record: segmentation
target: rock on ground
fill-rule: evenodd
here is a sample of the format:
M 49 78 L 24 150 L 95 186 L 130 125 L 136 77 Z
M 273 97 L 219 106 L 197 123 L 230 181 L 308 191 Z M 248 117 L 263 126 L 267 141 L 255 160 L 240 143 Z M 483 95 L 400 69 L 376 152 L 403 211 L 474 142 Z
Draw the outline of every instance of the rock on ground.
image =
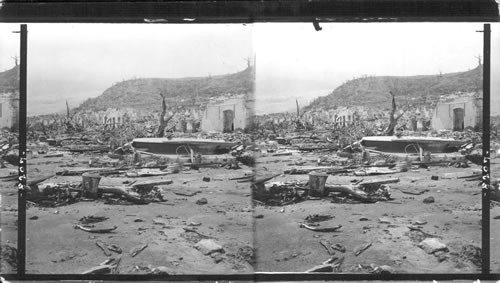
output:
M 417 245 L 429 254 L 432 254 L 438 251 L 443 251 L 447 249 L 447 246 L 439 241 L 439 239 L 435 238 L 427 238 Z
M 222 252 L 224 251 L 223 247 L 214 241 L 210 239 L 201 239 L 195 246 L 195 248 L 199 250 L 205 255 L 209 255 L 215 252 Z

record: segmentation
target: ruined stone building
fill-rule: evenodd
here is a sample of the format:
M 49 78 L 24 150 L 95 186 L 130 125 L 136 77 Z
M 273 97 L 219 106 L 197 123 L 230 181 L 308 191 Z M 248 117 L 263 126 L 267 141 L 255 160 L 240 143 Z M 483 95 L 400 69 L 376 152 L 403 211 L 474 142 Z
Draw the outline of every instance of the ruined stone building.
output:
M 129 108 L 123 108 L 119 109 L 115 108 L 109 108 L 99 114 L 100 118 L 104 124 L 109 126 L 112 128 L 116 128 L 121 126 L 132 121 L 136 121 L 143 118 L 140 112 L 136 110 Z
M 6 92 L 0 93 L 0 129 L 8 129 L 14 131 L 19 131 L 19 94 L 16 90 L 11 92 Z
M 422 131 L 429 130 L 431 121 L 431 117 L 434 113 L 424 106 L 422 107 L 417 107 L 406 110 L 404 114 L 401 118 L 398 124 L 403 125 L 405 129 L 413 131 Z
M 482 97 L 479 95 L 474 95 L 472 96 L 467 96 L 455 98 L 450 101 L 440 102 L 437 104 L 432 117 L 431 125 L 434 130 L 446 130 L 461 131 L 469 127 L 471 128 L 482 127 Z
M 244 129 L 249 125 L 252 114 L 253 104 L 253 100 L 246 95 L 239 95 L 235 96 L 232 96 L 220 98 L 212 101 L 207 104 L 201 121 L 201 130 L 207 132 L 212 131 L 227 132 L 231 132 L 237 129 Z
M 335 123 L 340 126 L 344 127 L 349 125 L 353 123 L 355 118 L 355 110 L 345 107 L 341 107 L 343 108 L 339 108 L 337 113 L 335 114 L 334 119 Z

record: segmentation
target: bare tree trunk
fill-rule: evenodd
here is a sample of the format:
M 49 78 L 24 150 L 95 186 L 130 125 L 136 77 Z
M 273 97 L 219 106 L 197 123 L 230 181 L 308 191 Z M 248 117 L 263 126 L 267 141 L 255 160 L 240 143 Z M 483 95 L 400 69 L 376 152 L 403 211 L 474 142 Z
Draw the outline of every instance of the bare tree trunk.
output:
M 165 97 L 161 92 L 160 94 L 162 97 L 162 112 L 160 115 L 160 124 L 158 130 L 156 134 L 157 137 L 164 137 L 164 135 L 165 129 L 168 124 L 169 121 L 174 117 L 175 113 L 166 119 L 165 118 L 167 108 L 166 107 Z
M 275 135 L 278 135 L 274 122 L 274 120 L 272 120 L 271 123 L 272 130 Z
M 67 117 L 69 121 L 70 115 L 70 110 L 69 105 L 67 100 L 66 101 L 67 113 Z
M 41 124 L 42 127 L 42 131 L 44 135 L 44 136 L 48 136 L 46 131 L 45 124 L 44 126 L 43 120 Z
M 389 136 L 390 136 L 394 135 L 394 131 L 398 121 L 401 117 L 403 114 L 404 113 L 398 114 L 400 115 L 395 116 L 397 105 L 396 107 L 395 95 L 394 95 L 391 90 L 390 93 L 392 97 L 392 107 L 389 119 L 390 119 L 388 128 L 387 129 L 385 134 Z
M 157 137 L 164 137 L 164 131 L 167 124 L 165 121 L 164 117 L 166 113 L 166 104 L 164 95 L 161 92 L 160 94 L 162 98 L 162 111 L 160 115 L 160 124 L 156 134 Z
M 69 105 L 67 99 L 66 101 L 67 112 L 66 129 L 67 131 L 71 131 L 74 128 L 70 118 L 70 110 Z

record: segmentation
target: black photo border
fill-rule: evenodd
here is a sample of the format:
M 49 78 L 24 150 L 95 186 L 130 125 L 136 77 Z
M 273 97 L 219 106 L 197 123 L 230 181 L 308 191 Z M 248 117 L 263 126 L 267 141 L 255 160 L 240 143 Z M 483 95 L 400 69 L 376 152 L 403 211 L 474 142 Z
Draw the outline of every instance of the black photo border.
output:
M 500 280 L 500 273 L 490 273 L 490 214 L 489 210 L 490 196 L 489 190 L 490 178 L 489 162 L 490 130 L 488 126 L 483 127 L 482 208 L 482 259 L 483 265 L 481 273 L 451 274 L 346 274 L 324 273 L 293 273 L 257 272 L 249 274 L 227 274 L 171 275 L 166 276 L 121 274 L 88 275 L 76 274 L 27 274 L 25 269 L 26 259 L 26 197 L 25 193 L 26 181 L 26 97 L 27 28 L 29 23 L 142 23 L 146 24 L 193 23 L 230 23 L 234 24 L 268 22 L 311 22 L 311 27 L 319 31 L 323 22 L 468 22 L 485 23 L 483 32 L 489 33 L 490 23 L 500 22 L 498 2 L 491 0 L 306 0 L 288 1 L 284 0 L 240 1 L 233 0 L 227 1 L 100 1 L 58 1 L 54 0 L 38 1 L 5 1 L 0 1 L 0 23 L 19 23 L 21 44 L 20 81 L 19 179 L 18 200 L 18 273 L 1 275 L 8 280 L 88 280 L 121 281 L 211 281 L 221 280 L 242 281 L 284 281 L 329 280 L 357 281 L 362 280 L 382 280 L 386 281 L 399 280 Z M 484 61 L 483 84 L 483 125 L 490 125 L 490 76 L 489 61 L 490 47 L 484 44 Z

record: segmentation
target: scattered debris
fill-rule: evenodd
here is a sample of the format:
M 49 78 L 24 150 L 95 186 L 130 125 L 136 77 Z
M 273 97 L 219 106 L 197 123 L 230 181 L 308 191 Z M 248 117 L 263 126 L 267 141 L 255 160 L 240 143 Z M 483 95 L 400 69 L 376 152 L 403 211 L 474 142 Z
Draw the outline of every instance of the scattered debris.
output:
M 306 223 L 313 223 L 325 221 L 329 220 L 334 218 L 334 216 L 328 215 L 324 215 L 314 214 L 312 215 L 308 215 L 305 219 Z
M 200 198 L 202 199 L 198 199 L 196 202 L 196 204 L 200 205 L 204 205 L 208 203 L 207 199 L 205 198 Z
M 372 245 L 372 242 L 368 242 L 361 244 L 354 248 L 353 252 L 355 256 L 358 256 L 366 250 Z
M 346 251 L 346 248 L 342 245 L 338 243 L 336 243 L 332 245 L 332 248 L 343 253 L 347 252 Z
M 337 257 L 335 256 L 327 260 L 320 265 L 314 267 L 305 271 L 306 273 L 319 272 L 339 272 L 342 264 L 344 260 L 344 257 Z
M 86 216 L 82 217 L 79 221 L 80 224 L 85 225 L 97 223 L 102 222 L 108 219 L 108 217 L 104 216 L 97 216 L 89 215 L 91 216 Z
M 142 244 L 138 246 L 132 248 L 129 252 L 130 256 L 133 257 L 137 256 L 138 254 L 148 247 L 148 244 L 146 243 L 144 244 Z
M 426 204 L 430 203 L 434 203 L 435 201 L 434 197 L 430 196 L 426 198 L 423 200 L 423 203 L 428 203 Z
M 312 268 L 305 271 L 306 273 L 319 272 L 333 272 L 334 268 L 331 264 L 321 264 L 323 265 L 316 266 Z
M 406 194 L 416 195 L 420 195 L 424 193 L 429 191 L 430 190 L 426 188 L 410 187 L 402 187 L 397 189 L 401 190 L 400 191 Z
M 17 270 L 18 259 L 18 255 L 17 248 L 13 246 L 9 245 L 11 244 L 2 243 L 2 245 L 0 251 L 0 257 L 2 265 L 3 266 L 1 266 L 4 273 L 8 268 L 12 268 L 13 270 Z M 4 264 L 6 264 L 9 266 L 4 266 Z
M 111 256 L 111 253 L 108 251 L 107 246 L 103 241 L 99 240 L 97 242 L 96 240 L 96 245 L 103 251 L 106 256 Z
M 340 224 L 334 227 L 313 227 L 303 223 L 298 227 L 303 228 L 305 228 L 312 231 L 319 232 L 335 232 L 342 228 L 342 224 L 341 226 Z
M 468 245 L 463 246 L 461 250 L 460 251 L 460 256 L 468 260 L 478 267 L 481 267 L 482 263 L 482 252 L 481 248 L 473 245 L 468 244 Z
M 188 197 L 194 196 L 199 193 L 201 193 L 201 191 L 194 191 L 196 192 L 188 191 L 174 191 L 175 196 L 176 195 L 185 196 L 190 196 Z
M 376 266 L 375 264 L 371 264 L 370 267 L 373 269 L 368 272 L 375 274 L 391 274 L 395 273 L 395 269 L 393 267 L 386 265 Z
M 81 273 L 82 274 L 102 274 L 113 273 L 117 273 L 118 267 L 120 263 L 121 259 L 121 257 L 117 257 L 119 258 L 110 258 L 100 264 Z
M 320 239 L 320 244 L 327 250 L 328 254 L 333 255 L 335 254 L 335 252 L 334 248 L 333 248 L 331 243 L 327 240 L 323 240 L 325 239 L 321 240 Z
M 118 228 L 117 226 L 113 226 L 108 228 L 95 228 L 90 226 L 76 225 L 75 228 L 91 233 L 109 233 L 117 229 Z
M 168 275 L 170 271 L 169 270 L 167 267 L 163 266 L 159 266 L 152 268 L 150 272 L 151 274 L 160 275 Z

